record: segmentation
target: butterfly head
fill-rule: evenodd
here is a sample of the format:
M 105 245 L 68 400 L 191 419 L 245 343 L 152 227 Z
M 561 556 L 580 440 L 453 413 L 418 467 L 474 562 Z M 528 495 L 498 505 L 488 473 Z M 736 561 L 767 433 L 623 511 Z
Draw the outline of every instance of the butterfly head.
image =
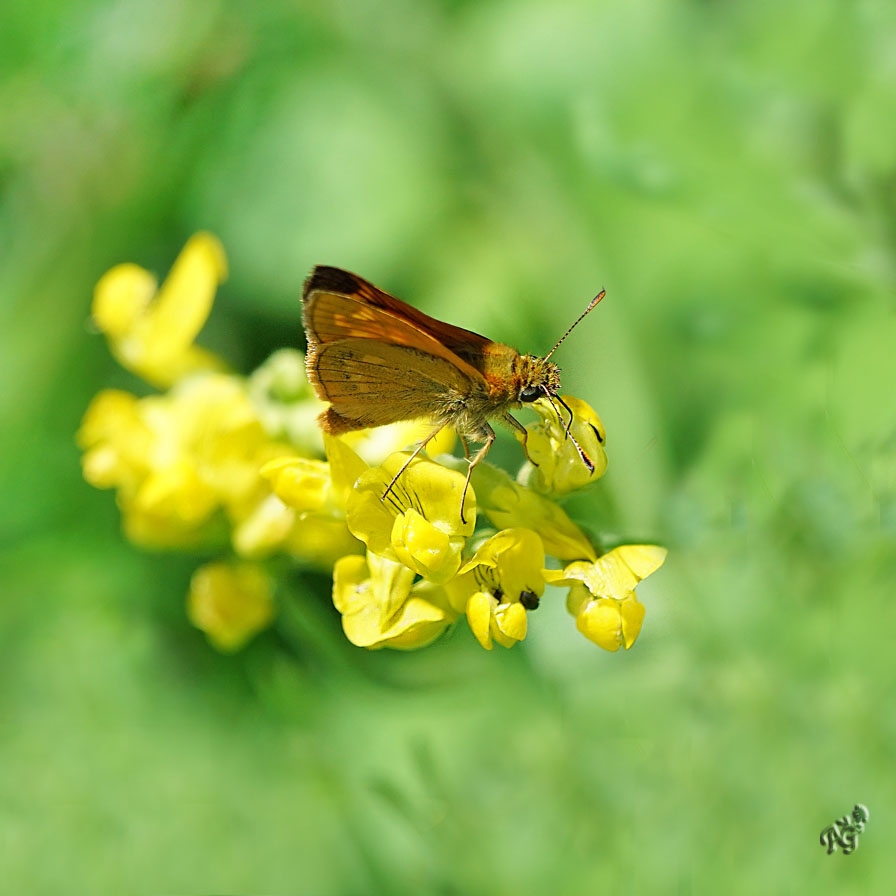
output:
M 533 402 L 542 397 L 546 398 L 556 415 L 567 436 L 571 440 L 583 462 L 590 472 L 594 472 L 594 465 L 582 449 L 570 430 L 570 425 L 573 421 L 573 413 L 560 395 L 560 369 L 548 359 L 525 355 L 519 358 L 519 383 L 518 400 L 522 403 Z M 569 423 L 562 417 L 558 408 L 558 402 L 570 415 Z
M 520 357 L 519 372 L 519 385 L 518 400 L 523 403 L 532 402 L 545 395 L 556 395 L 560 388 L 560 370 L 554 363 L 545 359 L 529 355 L 525 355 Z

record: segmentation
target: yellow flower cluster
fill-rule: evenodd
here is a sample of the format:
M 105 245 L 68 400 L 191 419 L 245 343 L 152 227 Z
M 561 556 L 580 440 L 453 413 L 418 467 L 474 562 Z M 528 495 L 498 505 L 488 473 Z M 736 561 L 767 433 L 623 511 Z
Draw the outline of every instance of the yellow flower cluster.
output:
M 602 554 L 554 500 L 593 482 L 606 471 L 605 433 L 598 415 L 582 401 L 566 395 L 572 433 L 595 464 L 589 472 L 548 402 L 532 404 L 541 419 L 527 427 L 527 461 L 516 480 L 485 462 L 476 467 L 464 500 L 465 462 L 450 456 L 454 434 L 443 433 L 412 461 L 407 446 L 429 434 L 426 423 L 400 424 L 338 438 L 322 437 L 314 420 L 322 407 L 306 380 L 301 352 L 279 351 L 248 377 L 230 373 L 220 358 L 195 344 L 227 268 L 223 248 L 211 234 L 197 234 L 187 244 L 161 288 L 149 272 L 129 263 L 115 267 L 97 283 L 92 316 L 121 365 L 163 391 L 143 397 L 119 390 L 101 391 L 87 409 L 78 436 L 85 479 L 95 487 L 115 489 L 126 535 L 140 546 L 214 549 L 223 557 L 196 570 L 188 593 L 188 616 L 220 650 L 238 649 L 275 617 L 275 580 L 268 560 L 283 555 L 298 563 L 332 570 L 334 603 L 349 641 L 363 647 L 419 648 L 432 642 L 463 616 L 482 647 L 511 646 L 526 637 L 529 613 L 537 608 L 547 585 L 569 587 L 567 606 L 582 634 L 606 650 L 631 647 L 640 629 L 645 610 L 635 596 L 635 586 L 664 562 L 664 548 L 626 544 Z M 563 568 L 548 568 L 552 556 Z

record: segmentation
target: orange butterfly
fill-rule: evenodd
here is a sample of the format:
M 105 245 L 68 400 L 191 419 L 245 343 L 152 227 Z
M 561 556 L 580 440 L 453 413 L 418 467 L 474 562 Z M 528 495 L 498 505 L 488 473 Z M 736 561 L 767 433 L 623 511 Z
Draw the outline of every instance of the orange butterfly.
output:
M 308 344 L 307 372 L 318 396 L 332 405 L 317 418 L 323 430 L 331 435 L 418 418 L 431 419 L 437 428 L 420 444 L 386 489 L 384 498 L 408 464 L 443 427 L 453 425 L 461 438 L 468 458 L 467 438 L 484 444 L 471 459 L 464 490 L 464 497 L 474 466 L 484 458 L 496 436 L 488 421 L 493 418 L 513 428 L 525 447 L 527 431 L 508 411 L 544 396 L 550 402 L 586 466 L 592 471 L 594 466 L 573 437 L 554 403 L 560 389 L 559 368 L 548 359 L 571 331 L 606 295 L 602 290 L 544 358 L 521 354 L 513 348 L 432 318 L 351 273 L 334 267 L 316 266 L 303 287 L 303 322 Z

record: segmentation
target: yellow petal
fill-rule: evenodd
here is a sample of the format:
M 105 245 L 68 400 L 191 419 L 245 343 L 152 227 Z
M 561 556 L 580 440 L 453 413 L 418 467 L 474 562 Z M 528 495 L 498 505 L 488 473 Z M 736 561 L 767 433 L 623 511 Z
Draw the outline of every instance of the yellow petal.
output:
M 541 538 L 545 551 L 561 560 L 595 559 L 596 552 L 585 534 L 558 505 L 513 481 L 505 472 L 485 463 L 480 463 L 474 469 L 472 480 L 475 487 L 480 508 L 494 525 L 500 529 L 519 527 L 535 530 Z
M 187 604 L 187 610 L 191 622 L 205 632 L 210 641 L 221 651 L 231 651 L 239 649 L 255 634 L 269 624 L 274 615 L 273 584 L 269 577 L 260 567 L 250 564 L 230 564 L 221 562 L 208 564 L 199 568 L 192 577 Z
M 288 554 L 302 563 L 324 571 L 330 571 L 337 559 L 345 555 L 363 553 L 364 545 L 352 536 L 345 525 L 344 520 L 307 515 L 297 520 L 285 541 L 284 548 Z
M 576 617 L 576 625 L 580 632 L 596 644 L 606 650 L 613 652 L 617 651 L 622 643 L 622 621 L 618 601 L 602 598 L 590 603 L 587 608 Z
M 326 462 L 299 457 L 284 457 L 269 462 L 263 465 L 259 472 L 261 477 L 268 480 L 275 495 L 285 504 L 299 512 L 319 512 L 329 500 L 331 486 L 329 466 Z
M 472 487 L 467 490 L 464 503 L 463 520 L 461 516 L 460 499 L 464 489 L 466 477 L 435 462 L 419 457 L 410 463 L 395 482 L 390 498 L 394 497 L 403 510 L 415 508 L 432 524 L 447 534 L 469 536 L 475 528 L 476 512 L 476 496 Z M 381 495 L 387 485 L 407 461 L 407 455 L 401 453 L 392 455 L 380 466 Z
M 460 565 L 460 555 L 465 541 L 461 538 L 451 538 L 414 510 L 409 510 L 395 519 L 391 535 L 392 548 L 400 561 L 434 583 L 444 583 L 455 575 Z
M 407 547 L 408 552 L 430 557 L 433 565 L 438 565 L 448 552 L 449 542 L 447 535 L 431 523 L 415 510 L 410 509 L 395 518 L 391 536 L 393 545 L 401 544 Z
M 434 527 L 449 537 L 452 545 L 461 546 L 464 538 L 472 533 L 475 523 L 475 498 L 472 488 L 467 492 L 465 503 L 465 519 L 461 521 L 460 500 L 465 479 L 461 474 L 423 458 L 413 460 L 396 480 L 386 495 L 387 488 L 408 458 L 402 454 L 391 455 L 381 466 L 366 469 L 357 480 L 347 501 L 346 516 L 350 531 L 367 545 L 371 552 L 397 560 L 392 536 L 395 519 L 412 509 Z
M 228 369 L 226 363 L 216 355 L 198 345 L 188 345 L 180 353 L 160 361 L 127 364 L 120 351 L 115 353 L 120 363 L 140 376 L 147 382 L 159 388 L 167 388 L 193 374 L 205 372 L 225 373 Z
M 368 553 L 367 557 L 351 555 L 338 560 L 334 567 L 333 578 L 333 603 L 343 616 L 343 625 L 351 641 L 358 646 L 371 646 L 381 639 L 384 628 L 409 597 L 415 574 L 398 563 L 379 558 Z
M 414 571 L 397 562 L 373 554 L 368 552 L 367 559 L 374 595 L 381 614 L 381 619 L 384 623 L 393 616 L 407 599 L 415 578 Z
M 403 649 L 412 649 L 424 646 L 440 635 L 455 618 L 440 601 L 439 592 L 410 591 L 414 573 L 396 563 L 368 554 L 367 559 L 360 557 L 341 558 L 334 567 L 333 601 L 343 617 L 343 629 L 348 639 L 357 646 L 375 648 L 387 646 Z
M 542 572 L 545 557 L 542 542 L 538 534 L 531 530 L 517 527 L 503 530 L 485 541 L 477 550 L 472 558 L 461 568 L 460 573 L 470 572 L 479 567 L 487 567 L 490 571 L 487 576 L 489 589 L 495 593 L 499 591 L 516 601 L 523 592 L 529 592 L 539 597 L 544 593 L 545 580 Z
M 637 638 L 640 632 L 646 611 L 644 606 L 638 600 L 633 592 L 623 600 L 620 610 L 622 619 L 623 646 L 628 650 Z
M 171 518 L 174 522 L 194 526 L 204 521 L 214 510 L 217 503 L 213 492 L 203 483 L 194 467 L 185 459 L 160 469 L 147 476 L 134 497 L 134 506 L 138 512 L 155 516 Z
M 551 404 L 545 398 L 534 402 L 532 406 L 542 418 L 539 422 L 529 425 L 526 449 L 530 463 L 521 474 L 524 482 L 544 494 L 564 495 L 594 482 L 605 473 L 607 466 L 604 427 L 595 411 L 585 402 L 572 396 L 561 396 L 573 415 L 569 427 L 573 437 L 592 463 L 592 470 L 584 463 Z M 559 412 L 566 413 L 562 407 Z
M 371 468 L 360 477 L 356 486 L 349 495 L 346 508 L 346 521 L 349 529 L 354 536 L 364 542 L 370 552 L 397 560 L 392 548 L 391 535 L 395 519 L 398 514 L 392 505 L 387 506 L 380 498 L 385 486 L 377 468 Z M 401 512 L 406 508 L 400 508 Z
M 466 614 L 469 626 L 481 646 L 488 650 L 492 650 L 491 625 L 493 609 L 497 605 L 497 601 L 488 594 L 478 591 L 469 598 L 466 607 Z
M 111 339 L 116 340 L 123 338 L 129 333 L 149 305 L 156 292 L 157 284 L 156 278 L 146 270 L 134 264 L 126 263 L 115 266 L 102 276 L 95 287 L 92 308 L 92 318 L 98 329 Z
M 527 633 L 527 612 L 521 603 L 515 602 L 503 606 L 499 606 L 495 614 L 495 621 L 501 633 L 513 643 L 523 640 Z M 510 643 L 503 646 L 511 646 Z
M 118 389 L 106 389 L 97 394 L 92 400 L 85 413 L 76 437 L 78 445 L 82 448 L 88 448 L 100 441 L 110 438 L 120 431 L 124 421 L 136 421 L 138 400 L 133 394 Z
M 356 481 L 368 468 L 364 460 L 349 447 L 343 440 L 324 434 L 324 445 L 330 468 L 335 497 L 342 509 L 346 507 L 350 493 Z
M 97 488 L 124 487 L 132 491 L 145 474 L 149 461 L 152 435 L 141 419 L 139 399 L 129 393 L 118 390 L 104 390 L 93 399 L 85 414 L 76 437 L 77 443 L 85 452 L 82 462 L 84 478 Z
M 614 652 L 622 646 L 629 650 L 639 634 L 645 613 L 645 609 L 632 592 L 622 600 L 610 598 L 601 598 L 588 602 L 576 617 L 576 624 L 579 631 L 596 644 L 606 650 Z
M 351 613 L 363 607 L 367 602 L 366 593 L 372 590 L 367 562 L 364 556 L 349 555 L 336 561 L 333 571 L 333 588 L 332 597 L 334 605 L 341 614 Z
M 222 368 L 221 360 L 193 343 L 209 314 L 217 285 L 226 277 L 226 260 L 220 243 L 210 234 L 199 233 L 189 240 L 159 291 L 155 291 L 155 277 L 135 265 L 120 265 L 108 272 L 99 282 L 94 295 L 93 316 L 99 327 L 108 336 L 111 349 L 122 365 L 157 386 L 167 387 L 191 372 Z
M 217 286 L 227 278 L 227 263 L 222 244 L 210 233 L 198 233 L 189 239 L 162 285 L 155 300 L 144 317 L 139 333 L 133 334 L 147 363 L 155 365 L 183 351 L 193 342 L 209 315 Z
M 470 596 L 476 593 L 480 588 L 473 573 L 455 575 L 441 586 L 444 590 L 448 604 L 458 614 L 464 613 Z
M 628 566 L 639 581 L 645 578 L 660 567 L 664 562 L 668 552 L 666 548 L 650 545 L 623 545 L 616 549 L 619 553 L 620 559 Z
M 375 646 L 407 650 L 425 647 L 441 635 L 452 620 L 447 617 L 444 609 L 418 597 L 412 596 L 403 605 L 399 614 L 393 617 L 389 626 L 383 631 L 379 643 Z
M 548 582 L 558 585 L 570 585 L 577 581 L 585 584 L 594 595 L 623 599 L 643 579 L 661 566 L 667 554 L 667 549 L 650 545 L 625 545 L 616 548 L 591 563 L 580 561 L 569 564 L 564 570 L 544 570 L 544 576 Z
M 284 504 L 276 495 L 267 495 L 248 513 L 235 523 L 232 534 L 232 542 L 236 553 L 242 557 L 253 558 L 265 556 L 282 547 L 295 525 L 295 512 Z
M 570 588 L 567 597 L 566 606 L 570 615 L 577 616 L 587 607 L 588 603 L 593 600 L 593 596 L 583 584 L 576 582 Z
M 119 453 L 106 444 L 97 448 L 85 452 L 82 458 L 82 473 L 85 481 L 94 487 L 101 489 L 112 488 L 120 484 L 125 474 Z

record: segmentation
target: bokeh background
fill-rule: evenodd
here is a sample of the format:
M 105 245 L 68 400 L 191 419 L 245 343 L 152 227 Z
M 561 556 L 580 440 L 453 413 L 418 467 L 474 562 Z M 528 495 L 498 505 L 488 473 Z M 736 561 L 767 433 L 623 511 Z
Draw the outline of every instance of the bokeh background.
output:
M 0 863 L 9 893 L 601 893 L 891 892 L 894 835 L 896 500 L 896 292 L 896 6 L 882 2 L 637 2 L 424 0 L 320 2 L 41 0 L 0 11 L 0 752 Z M 305 272 L 318 261 L 353 269 L 430 313 L 530 351 L 543 353 L 602 285 L 609 296 L 559 353 L 566 389 L 595 405 L 608 428 L 609 473 L 593 491 L 570 502 L 571 514 L 596 529 L 669 545 L 670 560 L 638 591 L 648 610 L 642 637 L 629 653 L 608 655 L 578 636 L 555 591 L 515 650 L 482 652 L 465 627 L 421 653 L 363 652 L 344 641 L 324 577 L 293 573 L 278 625 L 236 656 L 219 656 L 185 620 L 183 598 L 197 557 L 142 552 L 123 541 L 113 497 L 82 482 L 73 435 L 90 397 L 103 387 L 144 388 L 117 367 L 87 322 L 93 284 L 108 267 L 127 259 L 164 274 L 189 235 L 205 228 L 222 237 L 232 268 L 201 340 L 248 372 L 278 346 L 303 346 L 298 297 Z M 872 816 L 854 856 L 824 855 L 818 832 L 861 801 Z M 518 463 L 518 446 L 505 436 L 494 457 Z

